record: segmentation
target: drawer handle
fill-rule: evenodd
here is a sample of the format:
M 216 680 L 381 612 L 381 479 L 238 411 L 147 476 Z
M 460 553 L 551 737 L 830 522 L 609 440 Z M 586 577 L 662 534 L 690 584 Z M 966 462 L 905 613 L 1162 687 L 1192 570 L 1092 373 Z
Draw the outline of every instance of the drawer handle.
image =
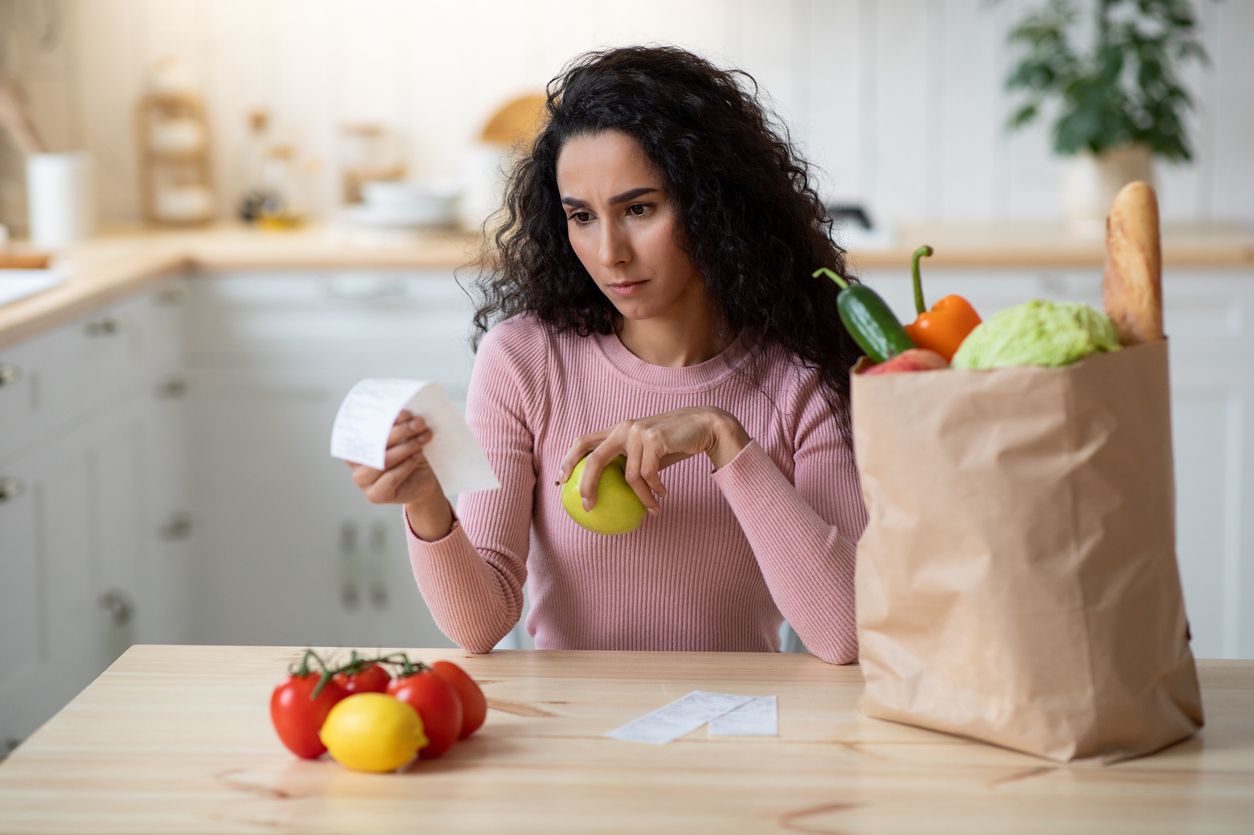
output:
M 389 595 L 387 586 L 383 576 L 386 557 L 386 525 L 382 522 L 376 521 L 373 525 L 371 531 L 372 578 L 370 584 L 370 595 L 372 605 L 376 608 L 387 608 Z
M 356 581 L 357 543 L 357 534 L 356 525 L 351 522 L 346 522 L 341 526 L 340 541 L 341 573 L 340 594 L 341 603 L 347 609 L 353 610 L 358 607 L 360 600 L 359 589 Z
M 192 523 L 190 517 L 185 514 L 176 514 L 169 522 L 160 529 L 160 533 L 163 539 L 170 541 L 174 541 L 186 539 L 190 534 L 192 530 Z
M 0 387 L 13 383 L 20 379 L 21 374 L 18 366 L 7 363 L 0 363 Z
M 156 389 L 157 396 L 163 399 L 175 399 L 181 397 L 186 394 L 188 386 L 186 380 L 180 378 L 176 378 L 158 385 Z
M 180 284 L 164 288 L 156 293 L 155 299 L 158 304 L 165 305 L 177 305 L 182 303 L 185 299 L 187 293 L 187 289 L 185 285 Z
M 107 317 L 88 323 L 85 328 L 87 335 L 91 337 L 109 336 L 117 333 L 120 329 L 120 325 L 117 319 L 113 317 Z
M 0 478 L 0 503 L 6 502 L 19 496 L 23 491 L 23 486 L 21 482 L 12 478 Z
M 117 590 L 109 590 L 99 597 L 99 604 L 110 615 L 113 625 L 119 627 L 127 625 L 133 617 L 133 606 L 125 594 Z

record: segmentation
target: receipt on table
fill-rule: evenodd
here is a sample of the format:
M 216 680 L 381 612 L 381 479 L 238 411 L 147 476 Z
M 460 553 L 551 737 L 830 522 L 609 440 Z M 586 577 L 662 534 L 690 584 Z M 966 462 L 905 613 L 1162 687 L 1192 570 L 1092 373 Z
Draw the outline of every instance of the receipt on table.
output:
M 423 418 L 432 431 L 432 439 L 422 450 L 449 498 L 465 491 L 499 488 L 499 483 L 482 448 L 459 412 L 438 384 L 417 380 L 369 378 L 354 385 L 340 406 L 331 432 L 331 456 L 383 470 L 388 437 L 398 414 L 404 409 Z
M 709 736 L 777 736 L 777 696 L 763 696 L 752 698 L 744 704 L 710 721 L 708 732 Z
M 753 697 L 697 691 L 692 692 L 650 713 L 640 717 L 607 733 L 607 736 L 620 740 L 658 744 L 668 743 L 692 731 L 709 721 L 739 707 Z

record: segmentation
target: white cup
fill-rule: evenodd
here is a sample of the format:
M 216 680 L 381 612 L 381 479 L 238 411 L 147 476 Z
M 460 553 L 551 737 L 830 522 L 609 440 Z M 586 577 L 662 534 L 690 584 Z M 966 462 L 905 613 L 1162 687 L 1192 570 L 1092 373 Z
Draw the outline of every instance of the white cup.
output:
M 27 158 L 27 192 L 29 231 L 32 243 L 37 246 L 52 249 L 62 248 L 89 235 L 93 231 L 94 208 L 91 161 L 87 152 L 37 153 Z

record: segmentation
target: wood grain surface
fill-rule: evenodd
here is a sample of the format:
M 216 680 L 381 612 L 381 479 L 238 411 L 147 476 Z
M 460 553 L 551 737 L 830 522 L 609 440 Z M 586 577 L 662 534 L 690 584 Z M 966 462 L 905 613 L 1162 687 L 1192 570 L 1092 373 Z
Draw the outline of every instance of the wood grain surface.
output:
M 1254 816 L 1254 661 L 1204 661 L 1200 665 L 1208 723 L 1201 735 L 1152 756 L 1110 767 L 1061 765 L 967 740 L 863 717 L 854 708 L 862 684 L 858 666 L 835 667 L 803 654 L 506 651 L 470 656 L 455 650 L 411 650 L 411 657 L 454 659 L 480 681 L 491 705 L 485 727 L 441 758 L 381 776 L 350 772 L 329 759 L 298 761 L 281 746 L 269 725 L 268 696 L 300 650 L 288 647 L 134 646 L 0 765 L 0 832 L 504 832 L 515 833 L 772 832 L 1249 832 Z M 712 738 L 703 727 L 670 744 L 655 746 L 609 740 L 604 733 L 695 689 L 779 697 L 779 735 L 775 738 Z

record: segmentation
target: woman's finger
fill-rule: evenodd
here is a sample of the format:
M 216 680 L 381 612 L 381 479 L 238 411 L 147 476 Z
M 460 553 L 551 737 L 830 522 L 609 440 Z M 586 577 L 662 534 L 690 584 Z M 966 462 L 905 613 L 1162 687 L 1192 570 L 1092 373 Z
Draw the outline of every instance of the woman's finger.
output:
M 668 493 L 660 478 L 661 461 L 659 447 L 655 444 L 647 442 L 641 445 L 641 454 L 639 464 L 639 472 L 641 477 L 653 493 L 660 497 L 665 497 Z
M 374 503 L 390 503 L 394 501 L 401 486 L 409 478 L 421 467 L 425 465 L 424 456 L 414 455 L 386 471 L 366 492 L 367 498 Z
M 387 443 L 388 447 L 401 443 L 419 434 L 428 428 L 422 417 L 411 417 L 405 420 L 398 419 L 393 425 L 390 431 Z
M 626 452 L 625 441 L 626 431 L 615 430 L 591 451 L 587 455 L 579 486 L 579 492 L 583 499 L 583 506 L 586 511 L 591 509 L 596 505 L 597 490 L 602 472 L 613 458 Z
M 364 465 L 357 464 L 353 464 L 353 470 L 352 477 L 355 485 L 364 491 L 376 482 L 383 472 Z
M 385 454 L 384 471 L 390 470 L 416 453 L 420 452 L 422 448 L 431 438 L 430 430 L 426 430 L 424 434 L 419 435 L 405 442 L 389 448 Z
M 624 472 L 626 480 L 631 488 L 640 500 L 651 513 L 656 514 L 660 513 L 660 506 L 649 485 L 642 477 L 641 472 L 642 459 L 645 454 L 645 444 L 641 443 L 637 436 L 629 440 L 626 455 L 627 461 Z
M 594 449 L 603 442 L 611 430 L 603 430 L 582 436 L 572 444 L 561 463 L 559 471 L 559 483 L 563 483 L 568 480 L 574 468 L 585 456 L 590 450 Z

